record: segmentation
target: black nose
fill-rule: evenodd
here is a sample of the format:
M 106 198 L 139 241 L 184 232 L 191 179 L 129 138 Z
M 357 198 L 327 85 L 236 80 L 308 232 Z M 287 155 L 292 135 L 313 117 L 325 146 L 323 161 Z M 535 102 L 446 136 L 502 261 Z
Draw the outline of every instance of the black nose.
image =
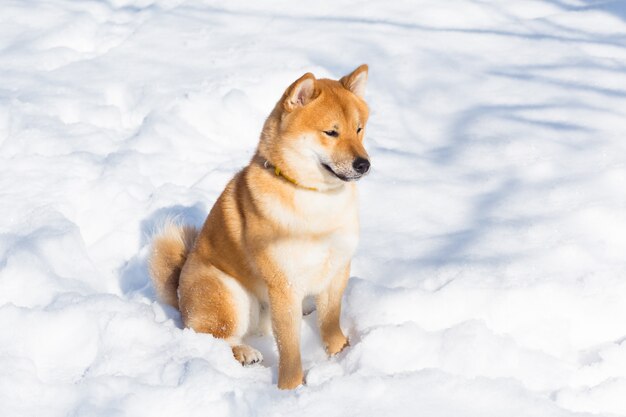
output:
M 369 171 L 370 166 L 370 161 L 364 158 L 358 157 L 354 160 L 353 165 L 353 169 L 360 174 L 364 174 Z

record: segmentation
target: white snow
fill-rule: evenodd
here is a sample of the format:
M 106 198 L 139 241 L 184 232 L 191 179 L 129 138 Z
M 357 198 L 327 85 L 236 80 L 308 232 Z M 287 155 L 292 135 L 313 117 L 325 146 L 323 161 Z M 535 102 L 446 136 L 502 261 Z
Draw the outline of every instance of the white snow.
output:
M 319 416 L 626 416 L 626 1 L 553 0 L 515 1 L 428 0 L 291 2 L 287 1 L 153 0 L 3 0 L 0 13 L 0 416 L 163 416 L 280 415 Z M 314 313 L 306 318 L 302 330 L 306 385 L 290 393 L 276 389 L 277 354 L 271 337 L 250 340 L 265 356 L 264 364 L 242 369 L 225 342 L 182 328 L 178 312 L 157 302 L 145 268 L 151 232 L 167 217 L 176 216 L 187 223 L 200 224 L 228 180 L 252 155 L 264 119 L 286 86 L 308 70 L 320 77 L 340 77 L 362 63 L 371 65 L 367 96 L 372 112 L 366 136 L 374 171 L 360 183 L 362 236 L 345 299 L 343 321 L 352 346 L 334 358 L 327 358 L 319 342 Z

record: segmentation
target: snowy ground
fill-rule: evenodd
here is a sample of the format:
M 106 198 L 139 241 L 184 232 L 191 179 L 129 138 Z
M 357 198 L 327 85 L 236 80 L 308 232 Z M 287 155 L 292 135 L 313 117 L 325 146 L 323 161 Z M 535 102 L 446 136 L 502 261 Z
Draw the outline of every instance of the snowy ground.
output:
M 49 1 L 1 0 L 0 5 L 0 416 L 281 416 L 539 416 L 626 415 L 626 1 L 545 0 L 529 1 L 322 1 L 318 2 L 161 0 Z M 337 78 L 363 62 L 370 64 L 369 100 L 372 111 L 366 139 L 375 171 L 361 183 L 362 238 L 346 297 L 343 322 L 353 345 L 332 360 L 324 356 L 311 315 L 303 327 L 306 385 L 291 393 L 276 390 L 276 356 L 271 338 L 252 340 L 267 356 L 265 365 L 240 368 L 224 342 L 181 328 L 178 313 L 156 302 L 144 267 L 150 234 L 163 218 L 172 214 L 199 225 L 227 181 L 251 157 L 263 120 L 285 87 L 304 72 Z

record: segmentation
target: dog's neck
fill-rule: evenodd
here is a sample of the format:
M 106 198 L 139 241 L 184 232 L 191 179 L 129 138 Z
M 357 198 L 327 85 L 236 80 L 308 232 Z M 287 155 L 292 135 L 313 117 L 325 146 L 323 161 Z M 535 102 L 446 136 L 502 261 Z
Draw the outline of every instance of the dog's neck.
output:
M 305 186 L 299 183 L 294 179 L 286 175 L 279 167 L 274 165 L 266 159 L 265 159 L 263 163 L 263 167 L 267 169 L 272 170 L 276 176 L 281 177 L 298 187 L 312 191 L 320 191 L 318 188 Z
M 304 190 L 313 191 L 321 193 L 332 192 L 337 192 L 343 189 L 346 184 L 341 183 L 334 185 L 323 183 L 321 187 L 316 187 L 305 185 L 290 175 L 285 173 L 279 164 L 275 164 L 271 159 L 266 156 L 261 152 L 257 152 L 252 159 L 251 164 L 255 165 L 270 173 L 278 179 L 290 183 L 295 187 Z

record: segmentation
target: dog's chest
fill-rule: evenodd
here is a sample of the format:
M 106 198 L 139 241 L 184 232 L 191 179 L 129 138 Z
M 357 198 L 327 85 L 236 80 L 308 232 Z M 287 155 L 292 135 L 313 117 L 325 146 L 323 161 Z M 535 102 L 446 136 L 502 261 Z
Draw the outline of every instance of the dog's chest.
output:
M 349 230 L 341 230 L 343 231 L 320 237 L 303 236 L 303 237 L 294 236 L 280 240 L 272 246 L 272 254 L 273 260 L 297 292 L 303 296 L 317 294 L 325 289 L 333 278 L 347 265 L 355 250 L 358 239 L 357 233 Z
M 290 283 L 296 291 L 303 295 L 317 294 L 326 288 L 332 278 L 344 269 L 354 253 L 358 240 L 358 215 L 354 190 L 349 189 L 335 195 L 319 195 L 315 193 L 303 192 L 295 197 L 294 208 L 276 207 L 275 214 L 288 227 L 289 233 L 272 244 L 271 254 L 274 262 L 285 274 Z

